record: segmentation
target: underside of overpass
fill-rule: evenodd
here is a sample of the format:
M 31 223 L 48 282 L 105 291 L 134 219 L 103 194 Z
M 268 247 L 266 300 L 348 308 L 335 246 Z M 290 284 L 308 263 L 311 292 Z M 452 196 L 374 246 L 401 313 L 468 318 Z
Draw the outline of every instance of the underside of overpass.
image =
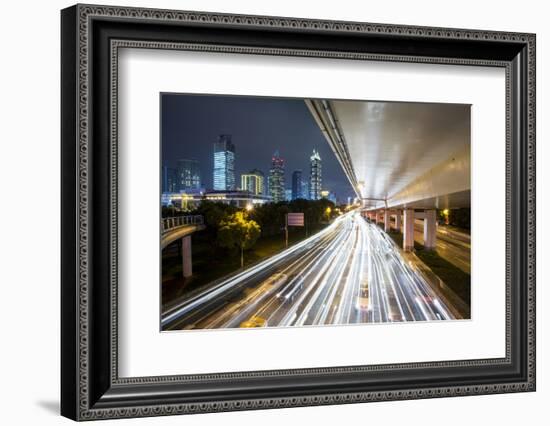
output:
M 341 165 L 358 197 L 366 208 L 400 207 L 405 208 L 457 208 L 470 206 L 470 105 L 334 100 L 306 100 L 307 105 Z
M 403 246 L 405 250 L 412 250 L 414 243 L 414 219 L 424 219 L 424 246 L 429 249 L 436 247 L 436 209 L 470 208 L 470 174 L 470 105 L 366 101 L 330 100 L 310 99 L 305 102 L 347 176 L 358 197 L 367 216 L 382 223 L 388 232 L 391 227 L 391 218 L 395 216 L 394 225 L 404 236 Z

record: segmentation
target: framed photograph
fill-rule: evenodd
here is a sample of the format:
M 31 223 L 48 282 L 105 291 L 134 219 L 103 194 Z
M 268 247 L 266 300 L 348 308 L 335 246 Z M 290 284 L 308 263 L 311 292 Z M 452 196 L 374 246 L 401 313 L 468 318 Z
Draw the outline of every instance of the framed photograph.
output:
M 535 35 L 486 31 L 84 5 L 77 5 L 61 11 L 62 87 L 62 370 L 61 412 L 73 420 L 86 420 L 529 391 L 535 391 Z

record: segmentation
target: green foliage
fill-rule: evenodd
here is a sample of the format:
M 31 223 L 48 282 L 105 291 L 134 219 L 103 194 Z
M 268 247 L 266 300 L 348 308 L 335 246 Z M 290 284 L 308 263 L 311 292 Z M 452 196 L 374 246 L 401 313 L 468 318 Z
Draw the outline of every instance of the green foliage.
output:
M 221 223 L 224 219 L 235 213 L 238 209 L 233 206 L 224 203 L 208 201 L 209 200 L 203 200 L 196 210 L 191 214 L 202 215 L 206 226 L 205 232 L 211 237 L 212 242 L 216 242 L 216 236 Z
M 218 230 L 218 241 L 220 246 L 228 248 L 238 248 L 242 250 L 246 250 L 252 247 L 260 236 L 260 226 L 253 220 L 249 220 L 244 212 L 238 211 L 220 222 L 220 226 Z
M 250 217 L 260 225 L 262 232 L 262 236 L 270 236 L 282 233 L 285 225 L 285 214 L 292 212 L 303 212 L 305 220 L 306 226 L 311 229 L 316 229 L 336 214 L 334 203 L 326 199 L 316 200 L 295 199 L 289 202 L 269 203 L 256 206 L 250 213 Z M 329 217 L 327 217 L 327 208 L 330 208 L 330 212 Z
M 170 206 L 162 206 L 161 213 L 162 218 L 171 217 L 178 215 L 178 212 L 176 208 L 172 205 Z
M 285 216 L 289 211 L 287 202 L 280 202 L 278 203 L 269 203 L 256 206 L 250 213 L 250 217 L 259 224 L 262 230 L 262 235 L 269 236 L 277 234 L 281 232 L 285 225 Z
M 471 279 L 470 275 L 460 269 L 439 255 L 436 250 L 427 250 L 420 244 L 415 242 L 415 254 L 449 287 L 454 291 L 459 298 L 470 307 Z

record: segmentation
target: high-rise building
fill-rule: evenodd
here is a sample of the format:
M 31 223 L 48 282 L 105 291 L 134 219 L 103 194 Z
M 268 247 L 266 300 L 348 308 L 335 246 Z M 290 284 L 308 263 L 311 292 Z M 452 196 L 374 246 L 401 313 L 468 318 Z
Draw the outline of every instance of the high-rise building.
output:
M 163 166 L 162 171 L 162 193 L 172 193 L 177 192 L 177 176 L 176 169 L 165 166 Z
M 309 195 L 311 200 L 317 200 L 321 198 L 322 178 L 322 171 L 321 158 L 318 152 L 314 149 L 312 154 L 310 158 L 310 178 Z
M 291 201 L 293 199 L 292 196 L 292 190 L 290 189 L 285 189 L 285 201 Z
M 304 198 L 302 190 L 302 171 L 300 170 L 295 170 L 292 174 L 292 194 L 291 198 L 294 199 Z
M 251 194 L 258 195 L 264 195 L 264 183 L 265 177 L 263 172 L 257 169 L 254 169 L 248 173 L 241 175 L 241 190 L 250 192 Z
M 321 198 L 324 198 L 329 200 L 336 204 L 337 204 L 337 200 L 335 194 L 330 191 L 326 190 L 322 190 L 321 193 Z
M 309 200 L 309 183 L 307 179 L 302 179 L 301 186 L 301 190 L 302 198 Z
M 272 163 L 269 174 L 269 194 L 271 197 L 273 202 L 279 202 L 285 200 L 285 190 L 284 167 L 284 159 L 281 158 L 277 150 L 272 157 Z
M 220 135 L 217 142 L 214 143 L 214 159 L 213 182 L 214 190 L 235 190 L 235 147 L 231 140 L 231 135 Z
M 184 191 L 192 189 L 198 189 L 201 187 L 200 166 L 198 161 L 193 159 L 181 159 L 177 161 L 176 177 L 177 177 L 176 191 Z

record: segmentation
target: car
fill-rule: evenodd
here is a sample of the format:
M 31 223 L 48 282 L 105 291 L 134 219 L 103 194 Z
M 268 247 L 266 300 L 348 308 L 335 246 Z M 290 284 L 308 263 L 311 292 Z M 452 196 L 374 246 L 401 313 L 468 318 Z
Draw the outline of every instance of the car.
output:
M 267 327 L 268 324 L 266 319 L 263 318 L 258 316 L 253 316 L 248 320 L 241 323 L 239 327 L 242 328 L 252 328 Z
M 356 305 L 356 309 L 361 311 L 365 311 L 369 309 L 370 308 L 369 301 L 369 292 L 368 287 L 363 286 L 357 299 Z

